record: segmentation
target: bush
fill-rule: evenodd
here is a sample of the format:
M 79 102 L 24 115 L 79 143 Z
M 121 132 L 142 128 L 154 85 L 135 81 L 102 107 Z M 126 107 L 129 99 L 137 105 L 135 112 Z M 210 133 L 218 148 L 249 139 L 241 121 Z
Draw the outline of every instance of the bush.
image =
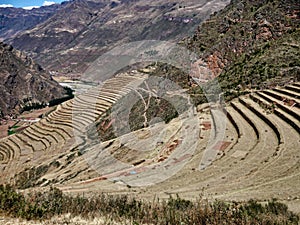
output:
M 270 201 L 264 205 L 252 200 L 242 203 L 227 203 L 220 201 L 209 203 L 202 200 L 194 201 L 190 201 L 182 199 L 178 196 L 175 198 L 170 197 L 168 201 L 159 201 L 147 202 L 124 196 L 114 196 L 102 194 L 89 198 L 82 196 L 71 197 L 64 194 L 59 189 L 51 187 L 50 190 L 44 193 L 38 192 L 32 193 L 26 196 L 17 192 L 11 187 L 2 185 L 0 188 L 0 212 L 13 217 L 19 217 L 27 219 L 47 219 L 56 215 L 60 215 L 69 213 L 73 216 L 81 216 L 85 218 L 91 217 L 104 216 L 108 218 L 113 218 L 117 222 L 130 221 L 131 224 L 231 224 L 298 224 L 300 218 L 288 210 L 287 206 L 274 200 Z

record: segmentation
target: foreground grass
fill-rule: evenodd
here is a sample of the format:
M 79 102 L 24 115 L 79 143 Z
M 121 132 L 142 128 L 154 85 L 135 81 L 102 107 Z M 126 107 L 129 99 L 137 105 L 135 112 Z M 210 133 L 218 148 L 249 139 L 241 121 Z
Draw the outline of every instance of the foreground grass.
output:
M 160 201 L 146 202 L 125 196 L 112 196 L 103 194 L 95 196 L 91 198 L 86 198 L 81 196 L 73 197 L 65 195 L 58 188 L 50 188 L 50 190 L 44 193 L 38 192 L 25 195 L 16 192 L 11 186 L 0 186 L 0 213 L 12 217 L 23 218 L 29 220 L 44 220 L 56 216 L 68 214 L 74 217 L 79 216 L 88 219 L 99 217 L 112 218 L 114 222 L 118 222 L 122 224 L 207 224 L 298 224 L 300 218 L 288 210 L 287 206 L 274 200 L 270 201 L 263 205 L 253 200 L 243 203 L 227 203 L 218 201 L 211 203 L 201 200 L 193 202 L 179 198 L 171 198 L 167 201 Z

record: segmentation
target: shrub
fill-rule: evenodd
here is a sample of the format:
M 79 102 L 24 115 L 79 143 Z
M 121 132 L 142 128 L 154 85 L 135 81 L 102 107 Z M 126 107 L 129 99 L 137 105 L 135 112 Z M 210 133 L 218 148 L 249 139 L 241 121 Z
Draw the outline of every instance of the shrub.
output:
M 150 202 L 135 199 L 124 195 L 120 196 L 114 196 L 102 194 L 87 198 L 83 196 L 79 196 L 74 197 L 63 194 L 59 189 L 51 187 L 49 191 L 31 193 L 26 196 L 17 192 L 10 186 L 2 186 L 0 188 L 0 212 L 13 217 L 21 217 L 29 220 L 34 219 L 46 219 L 55 216 L 69 213 L 73 216 L 92 217 L 103 216 L 109 218 L 113 218 L 117 222 L 130 221 L 131 224 L 231 224 L 298 224 L 299 220 L 298 216 L 288 210 L 287 206 L 275 200 L 269 201 L 265 206 L 253 200 L 242 203 L 233 202 L 229 203 L 218 201 L 211 203 L 202 200 L 194 201 L 190 201 L 182 199 L 178 196 L 175 198 L 170 197 L 169 200 L 161 201 L 157 200 Z

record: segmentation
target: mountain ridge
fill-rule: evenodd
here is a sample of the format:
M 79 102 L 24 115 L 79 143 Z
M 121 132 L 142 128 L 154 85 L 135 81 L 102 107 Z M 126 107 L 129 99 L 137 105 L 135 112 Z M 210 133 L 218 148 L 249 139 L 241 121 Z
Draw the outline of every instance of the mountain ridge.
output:
M 225 7 L 229 0 L 194 1 L 182 1 L 174 0 L 167 2 L 160 0 L 156 0 L 149 3 L 141 0 L 135 1 L 97 1 L 75 0 L 56 15 L 32 29 L 21 33 L 8 42 L 17 48 L 24 51 L 32 57 L 45 68 L 58 73 L 80 75 L 96 58 L 114 47 L 130 42 L 148 39 L 174 41 L 178 41 L 184 36 L 193 32 L 195 27 L 209 16 L 213 12 Z
M 21 32 L 32 28 L 45 21 L 55 14 L 58 11 L 62 9 L 67 5 L 71 3 L 67 1 L 60 4 L 55 4 L 48 6 L 42 6 L 38 8 L 34 8 L 30 10 L 28 10 L 21 8 L 10 7 L 4 8 L 0 8 L 0 40 L 6 40 L 12 38 Z

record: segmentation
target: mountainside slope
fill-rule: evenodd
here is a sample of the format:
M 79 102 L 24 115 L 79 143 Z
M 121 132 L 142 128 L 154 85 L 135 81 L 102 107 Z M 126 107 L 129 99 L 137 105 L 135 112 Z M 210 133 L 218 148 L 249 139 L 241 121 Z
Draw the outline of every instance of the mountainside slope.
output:
M 180 39 L 192 32 L 196 26 L 209 16 L 213 12 L 225 7 L 230 2 L 227 0 L 219 0 L 201 1 L 197 0 L 189 1 L 184 1 L 174 0 L 166 2 L 161 0 L 157 0 L 149 2 L 144 0 L 132 1 L 125 1 L 75 0 L 70 4 L 51 18 L 45 22 L 32 29 L 22 33 L 9 42 L 14 46 L 28 53 L 44 67 L 50 70 L 55 71 L 78 75 L 84 71 L 88 67 L 89 63 L 93 61 L 104 52 L 114 47 L 128 42 L 148 39 L 161 40 L 168 40 L 172 41 Z
M 66 6 L 70 2 L 64 2 L 61 4 L 55 4 L 48 6 L 43 6 L 39 8 L 34 8 L 31 10 L 26 10 L 22 8 L 15 8 L 11 7 L 5 8 L 0 8 L 0 39 L 5 40 L 3 39 L 8 39 L 13 37 L 20 32 L 25 30 L 30 29 L 41 23 L 45 21 L 52 16 L 58 11 Z
M 278 84 L 282 84 L 290 80 L 300 80 L 300 74 L 299 48 L 300 44 L 299 36 L 300 22 L 300 6 L 299 1 L 294 0 L 280 1 L 233 1 L 224 9 L 218 12 L 213 15 L 199 27 L 194 35 L 184 40 L 183 43 L 192 50 L 200 54 L 205 64 L 210 70 L 213 77 L 219 76 L 219 82 L 221 86 L 225 91 L 235 90 L 244 90 L 248 88 L 259 88 L 267 86 L 269 87 Z
M 213 15 L 199 27 L 193 36 L 185 40 L 190 49 L 195 51 L 202 55 L 209 64 L 210 68 L 212 68 L 215 75 L 219 75 L 222 69 L 228 65 L 244 53 L 253 53 L 261 44 L 281 38 L 285 34 L 295 32 L 300 26 L 300 5 L 298 1 L 294 0 L 280 1 L 281 0 L 271 1 L 242 1 L 232 1 L 227 7 Z
M 29 107 L 35 105 L 46 105 L 50 100 L 63 97 L 65 94 L 65 89 L 52 79 L 49 73 L 42 69 L 39 65 L 34 63 L 31 58 L 28 57 L 23 53 L 12 48 L 12 46 L 0 43 L 0 117 L 7 115 L 13 115 L 20 112 L 25 107 Z

